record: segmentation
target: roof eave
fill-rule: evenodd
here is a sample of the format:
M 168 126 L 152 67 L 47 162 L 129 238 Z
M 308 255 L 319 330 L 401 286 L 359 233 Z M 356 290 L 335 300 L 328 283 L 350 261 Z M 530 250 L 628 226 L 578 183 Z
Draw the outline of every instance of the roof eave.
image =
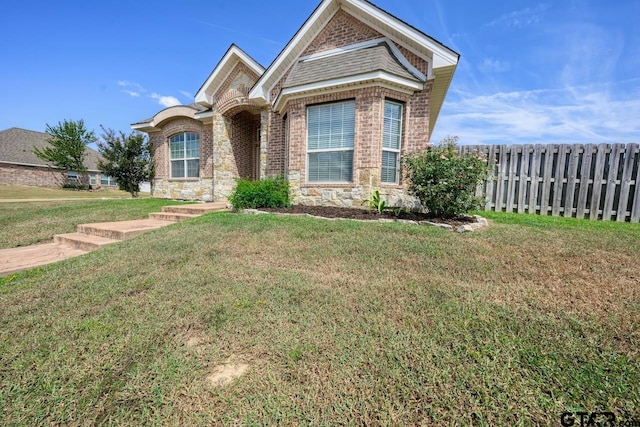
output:
M 274 110 L 279 113 L 286 105 L 289 99 L 313 95 L 320 93 L 331 92 L 350 88 L 376 85 L 385 86 L 404 93 L 411 94 L 424 89 L 424 84 L 421 82 L 392 74 L 385 71 L 380 70 L 358 75 L 350 76 L 324 81 L 316 82 L 283 89 L 274 102 Z
M 429 140 L 433 132 L 442 107 L 452 81 L 457 65 L 453 65 L 449 67 L 441 67 L 437 69 L 434 69 L 434 82 L 431 91 L 429 125 Z

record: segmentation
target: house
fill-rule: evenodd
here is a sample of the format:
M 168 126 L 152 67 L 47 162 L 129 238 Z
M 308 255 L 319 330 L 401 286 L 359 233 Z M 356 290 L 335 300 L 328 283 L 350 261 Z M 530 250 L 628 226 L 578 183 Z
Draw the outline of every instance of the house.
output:
M 267 69 L 234 44 L 230 47 L 196 94 L 194 105 L 169 107 L 151 118 L 132 124 L 133 129 L 149 133 L 155 162 L 154 197 L 224 201 L 233 190 L 238 177 L 254 179 L 280 175 L 288 178 L 295 204 L 359 206 L 377 189 L 394 205 L 415 206 L 416 201 L 407 195 L 400 167 L 401 154 L 427 147 L 459 59 L 459 54 L 417 29 L 365 0 L 323 0 Z
M 22 129 L 16 127 L 0 131 L 0 185 L 20 185 L 50 187 L 58 187 L 66 183 L 77 181 L 78 176 L 77 172 L 65 172 L 42 160 L 33 153 L 34 148 L 42 149 L 48 145 L 47 139 L 51 136 L 45 133 Z M 88 170 L 92 187 L 107 187 L 112 188 L 117 185 L 113 178 L 100 173 L 97 164 L 100 159 L 100 154 L 88 146 L 85 161 L 85 165 Z

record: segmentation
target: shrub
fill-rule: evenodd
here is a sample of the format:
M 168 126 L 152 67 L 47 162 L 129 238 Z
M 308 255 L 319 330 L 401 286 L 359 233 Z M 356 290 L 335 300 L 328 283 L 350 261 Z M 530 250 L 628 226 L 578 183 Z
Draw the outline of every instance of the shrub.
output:
M 407 169 L 409 182 L 408 192 L 419 199 L 428 212 L 434 216 L 449 218 L 480 208 L 483 202 L 483 198 L 474 196 L 477 185 L 487 177 L 487 161 L 483 154 L 474 154 L 460 155 L 456 150 L 457 137 L 447 137 L 437 146 L 433 146 L 426 149 L 413 152 L 403 158 L 403 162 Z
M 290 207 L 289 182 L 281 177 L 277 177 L 253 181 L 242 179 L 238 179 L 236 188 L 229 198 L 229 200 L 235 210 L 251 208 L 282 207 Z

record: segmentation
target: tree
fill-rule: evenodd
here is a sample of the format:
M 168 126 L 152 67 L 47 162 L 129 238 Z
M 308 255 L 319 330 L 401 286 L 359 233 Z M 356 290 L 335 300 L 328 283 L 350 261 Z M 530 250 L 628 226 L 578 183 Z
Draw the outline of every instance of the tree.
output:
M 121 190 L 129 192 L 134 198 L 138 196 L 141 182 L 151 179 L 153 171 L 150 152 L 150 147 L 145 135 L 136 131 L 128 135 L 119 130 L 118 134 L 113 130 L 102 127 L 103 133 L 102 137 L 103 141 L 98 142 L 98 150 L 104 158 L 97 163 L 99 168 L 103 173 L 115 178 Z
M 45 147 L 42 149 L 35 148 L 33 151 L 39 158 L 50 163 L 66 172 L 73 171 L 77 172 L 81 178 L 81 184 L 88 187 L 88 180 L 87 169 L 84 164 L 84 160 L 86 155 L 86 146 L 90 143 L 96 142 L 97 139 L 93 131 L 87 131 L 84 124 L 83 120 L 76 121 L 70 121 L 64 120 L 61 124 L 59 121 L 57 126 L 51 127 L 48 123 L 46 126 L 46 133 L 50 136 L 47 140 L 50 146 Z

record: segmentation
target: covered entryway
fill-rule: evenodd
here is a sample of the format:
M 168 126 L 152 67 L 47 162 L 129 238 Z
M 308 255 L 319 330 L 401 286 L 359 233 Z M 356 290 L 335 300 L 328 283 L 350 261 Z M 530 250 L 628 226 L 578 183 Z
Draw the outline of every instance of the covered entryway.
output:
M 230 136 L 231 149 L 235 163 L 235 171 L 236 177 L 254 180 L 260 178 L 260 108 L 252 103 L 247 96 L 249 89 L 243 87 L 235 89 L 231 89 L 215 103 L 218 111 L 230 121 Z

